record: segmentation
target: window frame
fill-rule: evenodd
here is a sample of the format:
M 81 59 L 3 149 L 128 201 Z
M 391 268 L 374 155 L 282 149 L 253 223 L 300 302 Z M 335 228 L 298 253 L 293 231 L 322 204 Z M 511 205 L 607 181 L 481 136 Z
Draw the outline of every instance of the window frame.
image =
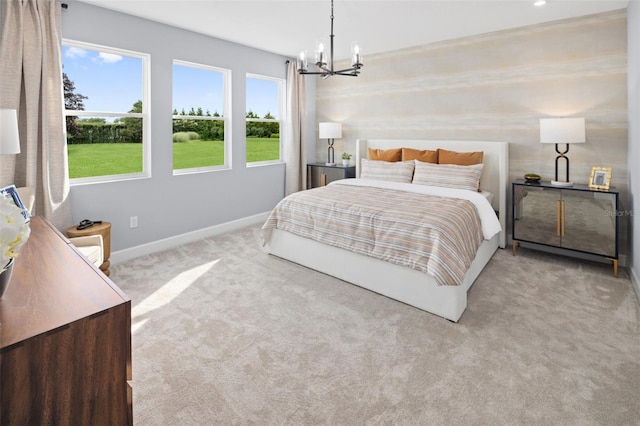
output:
M 64 108 L 63 116 L 66 124 L 66 117 L 70 116 L 85 117 L 105 117 L 128 118 L 142 118 L 142 172 L 75 178 L 69 178 L 69 186 L 86 184 L 101 183 L 147 178 L 151 178 L 151 133 L 150 100 L 151 89 L 150 62 L 151 58 L 150 54 L 92 43 L 63 38 L 62 47 L 67 46 L 113 54 L 121 56 L 127 56 L 137 58 L 142 61 L 142 113 L 124 113 L 109 111 L 79 110 L 68 110 Z M 64 128 L 65 144 L 67 137 L 65 124 Z
M 276 82 L 278 85 L 278 108 L 277 119 L 251 118 L 247 118 L 246 115 L 248 111 L 245 111 L 245 158 L 246 166 L 249 167 L 274 164 L 279 164 L 284 162 L 283 155 L 283 134 L 285 119 L 284 121 L 286 96 L 285 87 L 286 79 L 268 76 L 252 73 L 246 73 L 245 80 L 245 88 L 247 87 L 246 80 L 249 78 L 266 80 Z M 279 158 L 274 160 L 256 161 L 252 162 L 246 161 L 246 122 L 267 122 L 271 123 L 276 122 L 279 124 Z M 247 94 L 245 89 L 245 105 L 246 107 L 246 98 Z
M 173 69 L 176 65 L 196 68 L 208 71 L 218 72 L 222 74 L 223 86 L 223 110 L 220 117 L 206 116 L 178 115 L 172 115 L 171 124 L 172 134 L 173 136 L 173 121 L 176 119 L 183 119 L 186 117 L 190 119 L 203 120 L 222 121 L 224 128 L 224 138 L 223 142 L 224 156 L 224 161 L 222 165 L 217 165 L 180 169 L 175 169 L 173 163 L 173 140 L 171 140 L 172 146 L 172 152 L 171 156 L 172 162 L 172 172 L 174 176 L 223 170 L 228 170 L 232 168 L 231 136 L 231 117 L 232 113 L 231 100 L 231 84 L 232 72 L 230 69 L 188 61 L 178 59 L 174 59 L 171 66 L 172 74 L 172 104 L 173 102 L 174 83 L 173 78 Z M 172 113 L 174 108 L 172 105 Z

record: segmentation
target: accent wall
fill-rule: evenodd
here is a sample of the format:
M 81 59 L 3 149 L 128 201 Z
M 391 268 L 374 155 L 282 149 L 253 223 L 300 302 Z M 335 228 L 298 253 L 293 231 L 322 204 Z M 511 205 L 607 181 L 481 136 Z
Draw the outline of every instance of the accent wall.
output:
M 343 137 L 335 142 L 336 156 L 345 151 L 354 153 L 356 138 L 389 138 L 487 140 L 510 142 L 510 179 L 522 178 L 526 172 L 539 173 L 546 181 L 555 178 L 555 145 L 539 143 L 539 119 L 547 117 L 585 117 L 587 143 L 570 145 L 570 180 L 587 184 L 592 166 L 612 167 L 612 183 L 621 193 L 621 209 L 628 209 L 627 108 L 627 18 L 626 9 L 429 44 L 386 53 L 366 56 L 361 74 L 358 78 L 336 77 L 317 81 L 316 121 L 337 121 L 343 123 Z M 627 217 L 621 217 L 621 254 L 626 254 Z M 317 161 L 326 161 L 326 140 L 319 140 L 316 145 Z M 564 176 L 564 165 L 561 161 L 560 176 Z

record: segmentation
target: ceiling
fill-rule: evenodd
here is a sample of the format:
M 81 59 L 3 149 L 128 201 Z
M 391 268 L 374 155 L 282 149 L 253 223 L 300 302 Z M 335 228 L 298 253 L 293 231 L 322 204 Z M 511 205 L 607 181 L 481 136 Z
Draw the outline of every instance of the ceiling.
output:
M 335 59 L 348 57 L 352 41 L 357 40 L 363 51 L 366 64 L 366 55 L 384 52 L 456 38 L 568 18 L 626 8 L 630 0 L 550 0 L 542 7 L 534 6 L 534 0 L 347 0 L 334 0 Z M 293 0 L 279 1 L 257 0 L 77 0 L 87 3 L 249 46 L 294 58 L 304 48 L 312 55 L 317 38 L 329 39 L 331 0 Z

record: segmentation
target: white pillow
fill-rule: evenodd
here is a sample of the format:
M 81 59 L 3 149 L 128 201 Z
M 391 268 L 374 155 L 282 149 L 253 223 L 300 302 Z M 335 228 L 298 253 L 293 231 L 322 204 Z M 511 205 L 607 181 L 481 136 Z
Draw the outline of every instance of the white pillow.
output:
M 401 162 L 403 161 L 393 162 L 377 161 L 375 160 L 361 159 L 361 167 L 360 178 L 367 179 L 407 183 L 411 183 L 415 165 L 414 161 Z
M 415 172 L 412 183 L 417 184 L 478 191 L 480 178 L 484 164 L 478 164 L 465 166 L 449 164 L 434 164 L 415 160 Z

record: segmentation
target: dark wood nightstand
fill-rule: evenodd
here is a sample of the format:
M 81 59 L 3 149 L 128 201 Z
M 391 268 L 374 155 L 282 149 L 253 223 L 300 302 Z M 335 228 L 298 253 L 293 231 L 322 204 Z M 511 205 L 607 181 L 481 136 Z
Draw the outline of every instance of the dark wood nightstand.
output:
M 593 189 L 585 185 L 576 184 L 570 187 L 553 186 L 550 182 L 527 183 L 523 180 L 516 180 L 512 185 L 512 221 L 513 255 L 520 243 L 531 243 L 555 248 L 567 253 L 582 253 L 604 257 L 613 263 L 614 276 L 618 276 L 618 247 L 619 243 L 618 226 L 619 193 L 613 188 L 606 190 Z
M 324 186 L 333 181 L 348 178 L 355 178 L 355 166 L 341 166 L 343 165 L 328 166 L 323 163 L 312 163 L 307 165 L 307 189 L 316 188 L 314 187 Z

